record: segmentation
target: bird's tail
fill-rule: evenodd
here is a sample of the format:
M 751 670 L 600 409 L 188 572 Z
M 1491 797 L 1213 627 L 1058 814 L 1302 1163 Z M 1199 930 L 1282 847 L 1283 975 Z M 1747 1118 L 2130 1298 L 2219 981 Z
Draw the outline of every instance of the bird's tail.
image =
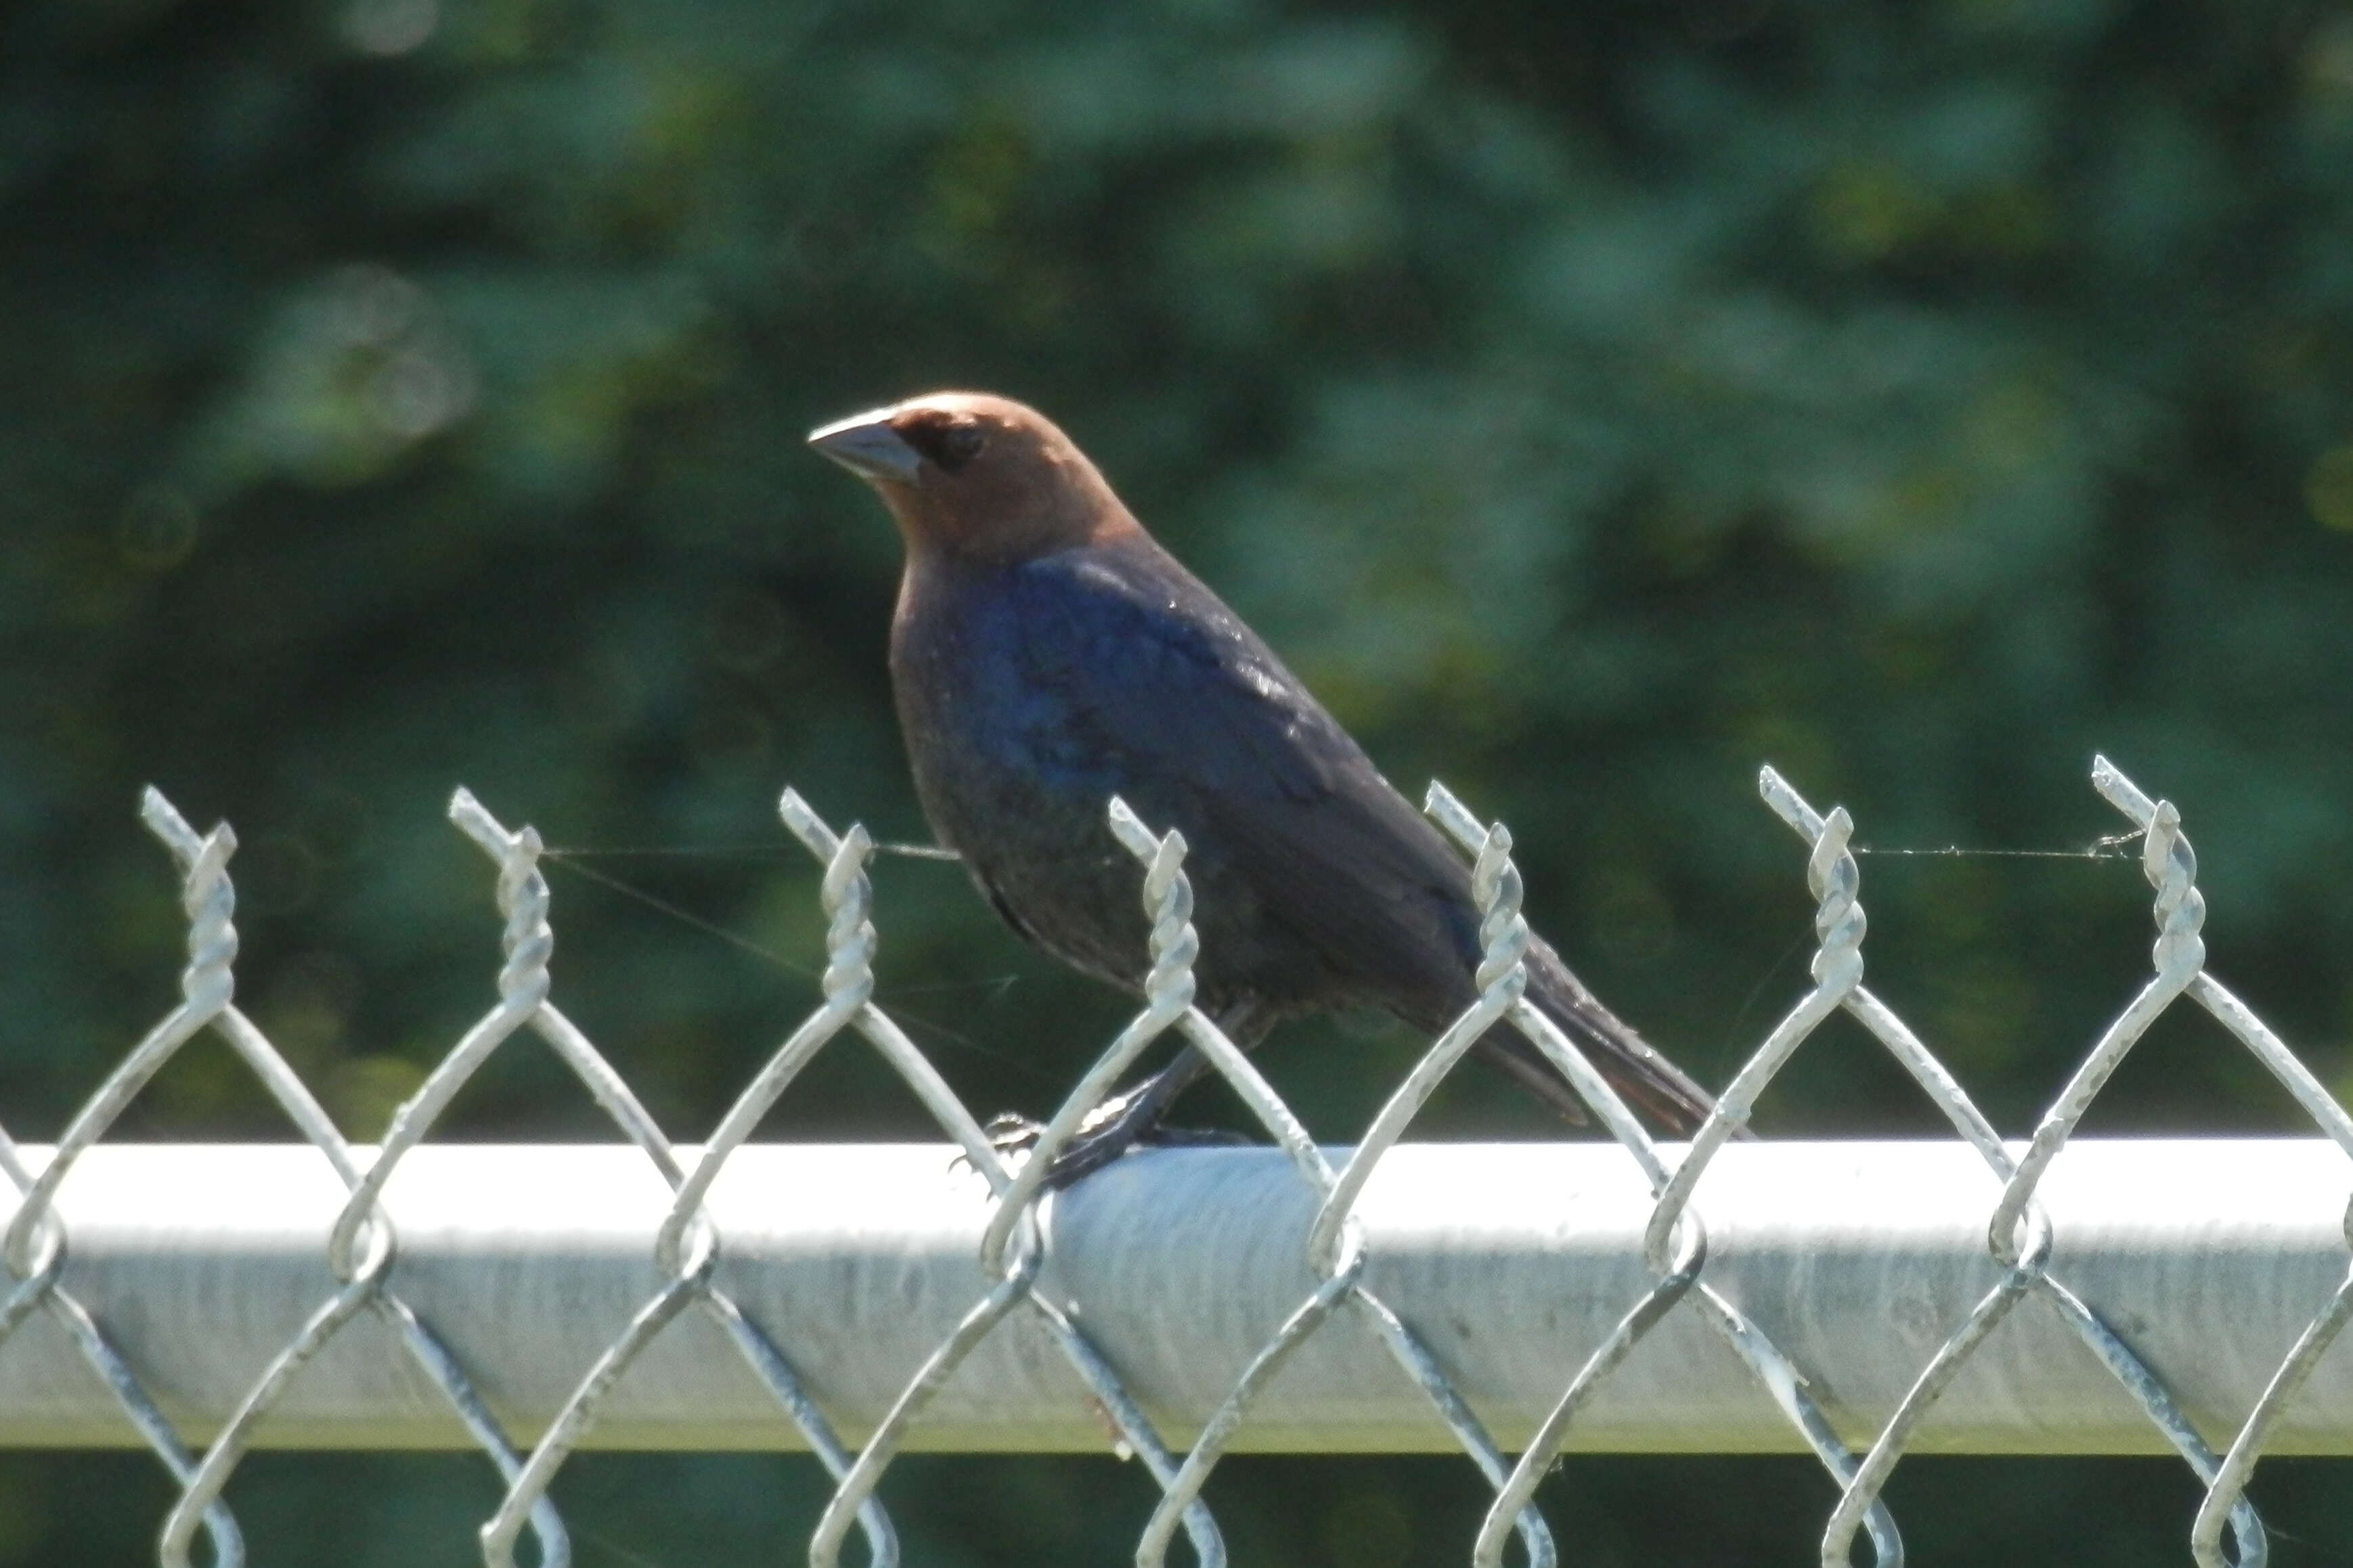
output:
M 1541 942 L 1534 942 L 1527 952 L 1527 1000 L 1585 1048 L 1599 1072 L 1630 1102 L 1671 1132 L 1689 1133 L 1713 1108 L 1713 1100 L 1702 1088 L 1605 1007 Z M 1493 1030 L 1476 1049 L 1569 1121 L 1579 1124 L 1590 1120 L 1587 1108 L 1552 1062 L 1515 1030 Z

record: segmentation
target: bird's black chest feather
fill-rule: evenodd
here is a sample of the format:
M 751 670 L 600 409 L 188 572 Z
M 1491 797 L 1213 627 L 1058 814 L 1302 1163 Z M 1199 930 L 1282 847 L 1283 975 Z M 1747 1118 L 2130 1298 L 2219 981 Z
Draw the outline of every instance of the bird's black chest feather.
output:
M 1087 732 L 1081 695 L 1057 673 L 1080 655 L 1100 613 L 1082 597 L 1043 593 L 1015 579 L 1016 568 L 948 570 L 910 586 L 910 601 L 894 629 L 892 662 L 897 707 L 919 798 L 937 837 L 961 853 L 969 872 L 999 915 L 1026 939 L 1099 977 L 1133 986 L 1144 973 L 1145 922 L 1141 912 L 1138 869 L 1110 836 L 1104 818 L 1108 799 L 1133 781 L 1119 757 Z
M 1138 555 L 1092 548 L 1010 566 L 944 568 L 912 576 L 892 639 L 894 689 L 919 796 L 937 835 L 960 852 L 983 891 L 1017 931 L 1065 960 L 1119 984 L 1135 985 L 1147 967 L 1140 866 L 1113 841 L 1104 820 L 1109 798 L 1118 795 L 1155 829 L 1185 833 L 1204 948 L 1198 973 L 1205 1004 L 1250 997 L 1280 1006 L 1303 1005 L 1333 984 L 1317 951 L 1270 907 L 1265 882 L 1283 870 L 1232 832 L 1235 813 L 1294 809 L 1319 795 L 1313 737 L 1299 734 L 1300 711 L 1330 724 L 1262 646 L 1172 561 L 1147 547 Z

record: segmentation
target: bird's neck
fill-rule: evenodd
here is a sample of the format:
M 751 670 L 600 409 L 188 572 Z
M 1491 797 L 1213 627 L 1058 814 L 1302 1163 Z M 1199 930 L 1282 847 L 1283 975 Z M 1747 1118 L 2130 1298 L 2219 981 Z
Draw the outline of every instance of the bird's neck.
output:
M 1050 486 L 1023 487 L 1010 493 L 960 495 L 954 503 L 908 487 L 890 487 L 883 491 L 905 543 L 912 570 L 919 563 L 926 570 L 1001 569 L 1068 549 L 1145 537 L 1145 530 L 1100 476 L 1088 467 Z

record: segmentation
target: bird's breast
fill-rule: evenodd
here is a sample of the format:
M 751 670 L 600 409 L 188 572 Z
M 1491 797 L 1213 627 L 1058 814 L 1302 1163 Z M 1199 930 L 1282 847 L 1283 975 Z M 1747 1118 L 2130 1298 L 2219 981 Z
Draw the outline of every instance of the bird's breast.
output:
M 894 692 L 918 797 L 938 838 L 959 851 L 993 901 L 1029 935 L 1081 966 L 1127 975 L 1130 942 L 1141 952 L 1134 868 L 1124 864 L 1104 822 L 1108 798 L 1121 787 L 1092 748 L 1066 694 L 1038 675 L 1021 643 L 1022 628 L 997 605 L 951 597 L 899 620 L 892 647 Z

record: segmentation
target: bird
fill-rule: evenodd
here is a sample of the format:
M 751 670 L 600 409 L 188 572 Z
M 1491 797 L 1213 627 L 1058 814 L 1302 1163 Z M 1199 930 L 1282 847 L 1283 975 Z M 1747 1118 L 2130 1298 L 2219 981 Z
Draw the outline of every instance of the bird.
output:
M 1111 835 L 1105 807 L 1115 795 L 1156 830 L 1180 831 L 1195 894 L 1196 1004 L 1246 1051 L 1285 1017 L 1341 1009 L 1380 1008 L 1426 1035 L 1439 1032 L 1474 1001 L 1480 925 L 1467 866 L 1260 637 L 1145 530 L 1078 446 L 1047 417 L 1019 402 L 984 393 L 939 391 L 826 424 L 807 442 L 876 490 L 902 535 L 904 564 L 888 650 L 894 701 L 917 796 L 938 843 L 959 858 L 986 900 L 1019 938 L 1080 971 L 1137 992 L 1149 965 L 1135 864 Z M 1689 1132 L 1712 1109 L 1706 1092 L 1603 1005 L 1544 941 L 1531 936 L 1525 997 L 1580 1045 L 1611 1084 L 1670 1132 Z M 1096 1110 L 1048 1174 L 1064 1186 L 1155 1136 L 1163 1113 L 1207 1064 L 1189 1044 L 1166 1068 Z M 1569 1122 L 1584 1122 L 1588 1111 L 1566 1078 L 1515 1028 L 1495 1026 L 1472 1048 Z M 1011 1116 L 994 1125 L 1015 1147 L 1038 1126 Z

